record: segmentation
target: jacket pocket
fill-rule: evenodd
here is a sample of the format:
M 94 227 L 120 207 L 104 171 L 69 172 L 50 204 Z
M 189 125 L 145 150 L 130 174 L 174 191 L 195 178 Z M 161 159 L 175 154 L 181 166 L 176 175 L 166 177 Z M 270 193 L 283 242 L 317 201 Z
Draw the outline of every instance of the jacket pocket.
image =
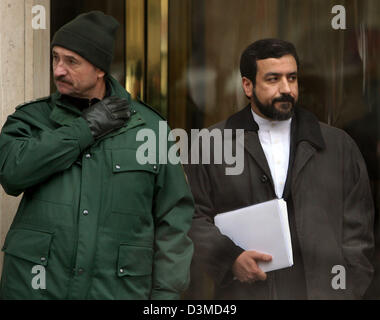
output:
M 42 269 L 36 269 L 37 266 L 44 268 L 48 265 L 50 251 L 53 235 L 52 233 L 19 228 L 17 229 L 11 229 L 8 233 L 2 250 L 5 252 L 1 286 L 1 296 L 5 299 L 46 299 L 50 289 L 45 291 L 49 285 L 44 288 L 35 287 L 35 281 L 45 281 L 45 285 L 50 282 L 46 279 L 47 273 L 40 273 Z M 35 277 L 42 277 L 36 280 Z
M 136 150 L 128 149 L 112 150 L 112 212 L 131 214 L 134 215 L 143 215 L 151 212 L 154 193 L 155 180 L 156 176 L 159 171 L 159 165 L 141 164 L 136 160 Z
M 143 276 L 149 276 L 152 274 L 153 262 L 153 249 L 149 247 L 134 246 L 125 244 L 121 244 L 119 248 L 118 264 L 118 268 L 117 273 L 119 277 L 134 276 L 132 277 Z
M 131 149 L 116 149 L 112 151 L 112 157 L 113 173 L 131 172 L 136 171 L 142 171 L 149 172 L 153 174 L 158 173 L 159 169 L 159 165 L 153 164 L 139 164 L 137 157 L 137 150 Z
M 24 229 L 11 229 L 8 233 L 2 250 L 5 254 L 9 255 L 40 265 L 47 266 L 48 262 L 52 238 L 53 234 L 49 232 Z

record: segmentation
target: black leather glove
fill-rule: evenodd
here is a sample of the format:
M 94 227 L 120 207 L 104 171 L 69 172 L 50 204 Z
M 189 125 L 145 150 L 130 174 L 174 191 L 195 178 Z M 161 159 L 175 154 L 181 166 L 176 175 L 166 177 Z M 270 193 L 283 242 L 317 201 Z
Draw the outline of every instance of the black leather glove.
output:
M 115 130 L 119 129 L 124 126 L 124 125 L 131 115 L 128 102 L 126 99 L 115 97 L 109 97 L 101 101 L 84 110 L 82 115 L 87 121 L 94 139 L 98 139 L 102 137 Z

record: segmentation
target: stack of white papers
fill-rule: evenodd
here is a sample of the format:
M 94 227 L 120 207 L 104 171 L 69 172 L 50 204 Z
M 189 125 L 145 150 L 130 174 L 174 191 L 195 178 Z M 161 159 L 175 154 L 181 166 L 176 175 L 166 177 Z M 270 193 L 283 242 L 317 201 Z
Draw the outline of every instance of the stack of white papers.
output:
M 293 264 L 293 257 L 290 232 L 286 202 L 281 199 L 276 199 L 271 201 L 232 211 L 220 214 L 214 217 L 215 224 L 220 230 L 222 234 L 227 236 L 237 245 L 243 249 L 249 251 L 253 250 L 258 252 L 268 254 L 272 256 L 272 262 L 257 262 L 260 269 L 265 272 L 291 267 Z

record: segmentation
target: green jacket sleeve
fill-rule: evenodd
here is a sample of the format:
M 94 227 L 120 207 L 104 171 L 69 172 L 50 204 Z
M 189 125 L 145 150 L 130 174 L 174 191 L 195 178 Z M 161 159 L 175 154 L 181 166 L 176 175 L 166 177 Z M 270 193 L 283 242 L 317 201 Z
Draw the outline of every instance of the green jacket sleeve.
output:
M 13 115 L 9 116 L 4 126 L 0 135 L 0 183 L 9 195 L 17 196 L 27 189 L 42 182 L 54 174 L 69 168 L 78 157 L 83 150 L 93 143 L 93 138 L 86 122 L 83 118 L 79 117 L 56 129 L 52 129 L 42 124 L 30 123 L 27 114 L 21 109 L 16 111 Z
M 183 169 L 180 165 L 161 165 L 160 172 L 157 179 L 157 190 L 155 200 L 154 211 L 156 228 L 155 239 L 155 252 L 153 270 L 153 286 L 151 299 L 158 300 L 179 299 L 182 292 L 187 288 L 190 278 L 190 267 L 193 251 L 193 244 L 187 234 L 190 228 L 194 209 L 194 204 L 190 189 L 188 186 Z

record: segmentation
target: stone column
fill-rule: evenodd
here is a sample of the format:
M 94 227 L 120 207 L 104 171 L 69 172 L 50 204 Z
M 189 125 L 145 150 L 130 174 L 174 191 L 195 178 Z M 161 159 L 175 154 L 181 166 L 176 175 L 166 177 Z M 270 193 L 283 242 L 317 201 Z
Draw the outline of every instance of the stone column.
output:
M 49 95 L 50 87 L 50 0 L 0 0 L 0 128 L 5 123 L 7 116 L 13 113 L 16 106 L 21 103 L 37 98 Z M 0 246 L 3 246 L 4 240 L 17 209 L 20 198 L 8 197 L 0 186 Z M 44 9 L 46 16 L 46 22 L 45 29 L 36 29 L 36 27 L 43 27 L 43 21 L 38 18 L 43 17 L 43 11 L 37 9 Z M 1 252 L 0 259 L 0 272 L 2 268 L 3 254 Z

